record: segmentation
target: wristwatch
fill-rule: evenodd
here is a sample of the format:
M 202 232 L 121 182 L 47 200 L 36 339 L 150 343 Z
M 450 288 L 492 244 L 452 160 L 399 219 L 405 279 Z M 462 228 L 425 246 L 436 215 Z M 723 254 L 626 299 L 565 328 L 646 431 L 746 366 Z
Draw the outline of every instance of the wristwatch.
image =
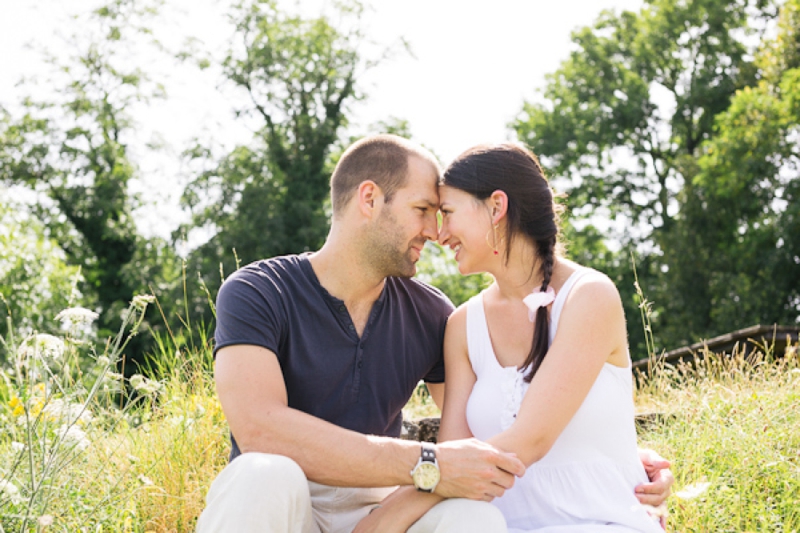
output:
M 422 443 L 421 450 L 421 455 L 417 463 L 410 473 L 412 477 L 414 486 L 420 491 L 425 492 L 432 493 L 436 487 L 440 480 L 440 472 L 437 461 L 434 446 L 427 443 Z

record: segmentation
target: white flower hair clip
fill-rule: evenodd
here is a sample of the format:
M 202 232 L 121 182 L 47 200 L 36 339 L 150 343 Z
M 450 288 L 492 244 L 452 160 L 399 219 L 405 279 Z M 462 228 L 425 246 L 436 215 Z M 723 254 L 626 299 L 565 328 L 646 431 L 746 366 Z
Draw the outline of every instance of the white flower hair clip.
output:
M 540 289 L 536 289 L 530 294 L 523 299 L 523 301 L 528 308 L 528 316 L 530 321 L 534 322 L 536 313 L 540 307 L 545 307 L 551 304 L 555 299 L 555 292 L 552 287 L 548 287 L 543 293 Z

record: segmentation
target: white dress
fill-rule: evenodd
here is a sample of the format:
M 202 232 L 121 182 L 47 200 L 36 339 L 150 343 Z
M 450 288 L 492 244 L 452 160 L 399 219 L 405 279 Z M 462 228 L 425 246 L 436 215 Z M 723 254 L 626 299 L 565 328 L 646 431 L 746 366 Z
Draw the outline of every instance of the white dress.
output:
M 648 479 L 638 456 L 634 420 L 631 367 L 622 368 L 606 363 L 582 404 L 545 457 L 529 467 L 525 475 L 502 497 L 493 502 L 504 514 L 511 533 L 535 532 L 540 533 L 628 533 L 633 532 L 664 533 L 639 503 L 634 494 L 634 487 Z M 495 356 L 488 331 L 481 292 L 467 303 L 467 331 L 469 356 L 477 381 L 469 398 L 466 411 L 469 427 L 476 438 L 486 440 L 512 426 L 528 385 L 516 367 L 502 367 Z M 552 343 L 566 297 L 577 279 L 590 269 L 580 269 L 571 275 L 557 295 L 552 307 L 549 336 Z

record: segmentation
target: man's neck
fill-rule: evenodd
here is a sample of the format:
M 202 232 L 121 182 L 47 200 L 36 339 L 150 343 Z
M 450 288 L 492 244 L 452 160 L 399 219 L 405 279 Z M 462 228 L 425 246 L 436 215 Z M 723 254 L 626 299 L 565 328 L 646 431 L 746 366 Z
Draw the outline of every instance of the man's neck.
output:
M 351 250 L 328 242 L 317 252 L 309 255 L 309 261 L 320 283 L 331 295 L 344 301 L 349 309 L 360 307 L 366 305 L 370 306 L 379 297 L 384 286 L 386 278 L 374 272 L 355 250 Z

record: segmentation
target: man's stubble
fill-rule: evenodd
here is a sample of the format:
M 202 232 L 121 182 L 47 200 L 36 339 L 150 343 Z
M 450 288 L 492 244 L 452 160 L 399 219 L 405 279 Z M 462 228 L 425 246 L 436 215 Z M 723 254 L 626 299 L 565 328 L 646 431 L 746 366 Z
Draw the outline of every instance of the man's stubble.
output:
M 396 277 L 412 277 L 416 272 L 415 262 L 412 258 L 411 244 L 414 244 L 422 248 L 425 242 L 424 238 L 416 239 L 410 243 L 404 242 L 403 233 L 392 213 L 387 208 L 380 216 L 374 228 L 370 231 L 366 240 L 365 255 L 371 267 L 385 277 L 391 276 Z

